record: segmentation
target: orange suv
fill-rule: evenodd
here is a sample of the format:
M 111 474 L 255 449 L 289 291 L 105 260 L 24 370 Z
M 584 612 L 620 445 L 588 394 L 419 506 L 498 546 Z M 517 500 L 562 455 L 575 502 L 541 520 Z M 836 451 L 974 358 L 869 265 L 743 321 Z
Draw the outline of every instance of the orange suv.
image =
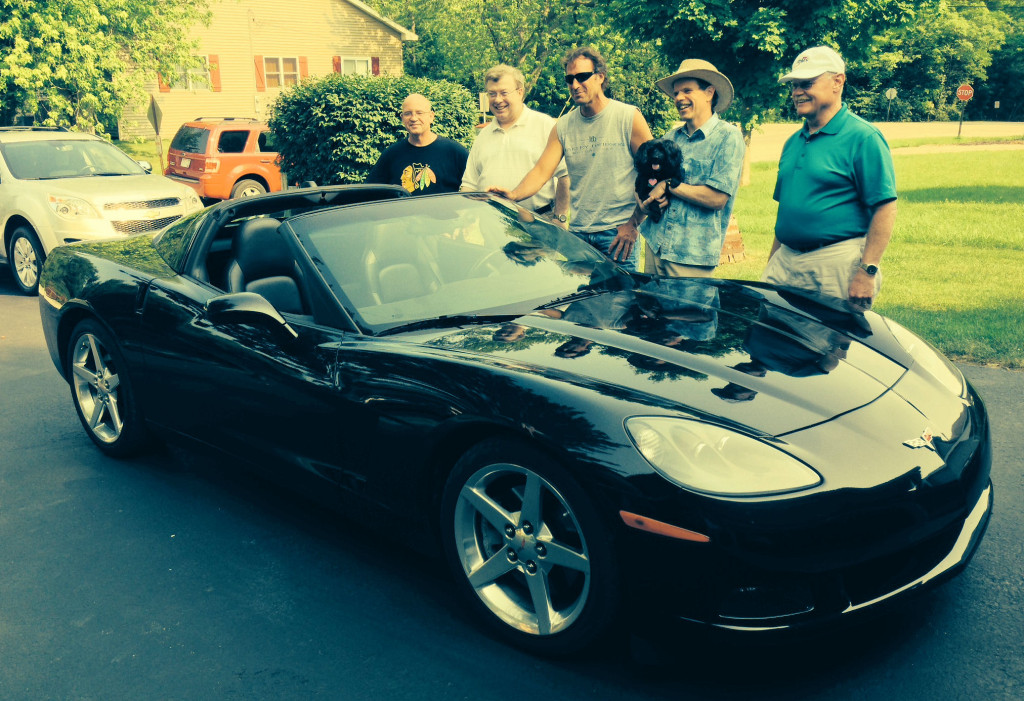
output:
M 180 126 L 171 143 L 165 176 L 192 187 L 201 198 L 220 200 L 282 190 L 282 175 L 276 162 L 278 155 L 272 144 L 269 128 L 260 121 L 242 118 L 199 118 Z

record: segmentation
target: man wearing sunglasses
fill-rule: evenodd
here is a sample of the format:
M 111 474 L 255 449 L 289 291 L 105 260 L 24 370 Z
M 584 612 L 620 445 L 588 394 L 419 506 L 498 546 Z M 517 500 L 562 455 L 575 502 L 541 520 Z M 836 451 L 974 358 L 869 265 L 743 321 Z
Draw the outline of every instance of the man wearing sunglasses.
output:
M 768 263 L 762 275 L 763 281 L 805 289 L 848 301 L 851 306 L 861 309 L 869 308 L 881 285 L 880 261 L 892 235 L 896 214 L 895 176 L 890 150 L 879 129 L 852 113 L 842 100 L 846 66 L 837 52 L 823 45 L 803 51 L 793 63 L 792 70 L 780 79 L 780 83 L 789 84 L 796 113 L 804 119 L 803 128 L 787 140 L 780 159 L 774 197 L 779 203 L 773 245 Z
M 566 83 L 577 108 L 559 118 L 538 161 L 513 190 L 494 187 L 489 189 L 517 202 L 531 197 L 549 180 L 564 157 L 570 179 L 571 231 L 631 271 L 635 271 L 637 227 L 644 216 L 634 198 L 635 170 L 632 157 L 640 145 L 652 139 L 649 126 L 637 108 L 610 98 L 607 94 L 608 83 L 606 62 L 599 52 L 590 47 L 580 47 L 568 53 L 563 60 Z
M 500 64 L 488 70 L 485 75 L 486 94 L 491 112 L 495 118 L 481 129 L 473 143 L 461 185 L 462 191 L 481 191 L 493 186 L 510 187 L 518 183 L 533 166 L 543 151 L 555 122 L 554 118 L 524 106 L 525 82 L 522 72 L 510 65 Z M 535 195 L 522 203 L 524 207 L 540 214 L 549 215 L 564 228 L 569 208 L 569 181 L 564 163 L 559 165 L 554 175 Z

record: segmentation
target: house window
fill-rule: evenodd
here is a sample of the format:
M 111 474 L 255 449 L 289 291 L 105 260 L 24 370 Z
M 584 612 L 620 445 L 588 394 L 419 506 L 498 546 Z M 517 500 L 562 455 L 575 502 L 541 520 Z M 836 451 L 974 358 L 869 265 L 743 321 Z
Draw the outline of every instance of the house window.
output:
M 211 63 L 208 57 L 202 57 L 202 62 L 201 66 L 184 69 L 180 69 L 173 77 L 171 85 L 171 89 L 176 89 L 194 91 L 205 90 L 209 91 L 212 87 L 210 64 Z
M 341 60 L 341 74 L 369 75 L 371 72 L 371 58 L 343 58 Z
M 266 87 L 271 88 L 278 88 L 296 85 L 299 81 L 299 57 L 264 57 L 264 67 Z

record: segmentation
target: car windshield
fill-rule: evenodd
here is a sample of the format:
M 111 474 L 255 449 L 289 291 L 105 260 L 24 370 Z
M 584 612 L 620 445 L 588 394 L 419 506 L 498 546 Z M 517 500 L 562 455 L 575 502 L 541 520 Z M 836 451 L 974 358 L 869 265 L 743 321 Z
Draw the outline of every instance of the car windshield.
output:
M 540 306 L 595 286 L 633 286 L 628 274 L 578 238 L 501 199 L 488 196 L 455 194 L 442 196 L 414 198 L 328 210 L 297 217 L 289 222 L 329 285 L 344 297 L 361 326 L 375 333 L 444 318 L 526 314 Z
M 8 143 L 1 146 L 4 159 L 13 176 L 23 180 L 43 180 L 67 178 L 100 176 L 140 175 L 146 172 L 141 166 L 113 145 L 101 140 L 54 139 Z

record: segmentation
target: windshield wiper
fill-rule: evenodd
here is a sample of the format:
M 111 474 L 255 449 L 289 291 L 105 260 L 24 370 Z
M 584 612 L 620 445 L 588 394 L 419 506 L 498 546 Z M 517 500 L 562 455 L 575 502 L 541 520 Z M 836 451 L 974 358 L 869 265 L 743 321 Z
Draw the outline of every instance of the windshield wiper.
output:
M 548 302 L 537 307 L 537 309 L 549 309 L 562 306 L 569 303 L 601 294 L 608 290 L 599 286 L 603 283 L 596 283 L 589 285 L 583 285 L 575 292 Z
M 379 335 L 390 335 L 396 333 L 429 328 L 448 328 L 461 326 L 499 323 L 522 317 L 521 313 L 508 314 L 477 315 L 475 314 L 447 315 L 400 325 L 390 328 L 380 333 Z

